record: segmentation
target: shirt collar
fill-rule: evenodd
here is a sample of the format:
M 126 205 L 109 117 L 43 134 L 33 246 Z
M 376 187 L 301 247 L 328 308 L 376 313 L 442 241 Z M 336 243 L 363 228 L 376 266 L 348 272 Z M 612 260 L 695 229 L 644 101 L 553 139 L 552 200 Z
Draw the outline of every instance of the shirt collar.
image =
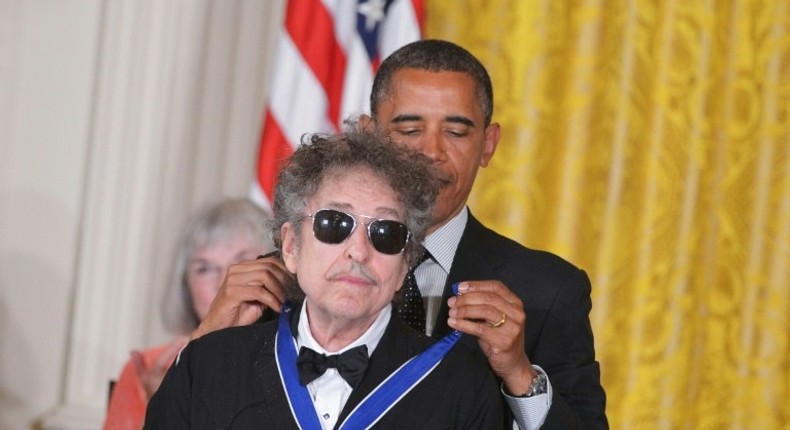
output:
M 368 356 L 371 356 L 377 346 L 385 331 L 391 317 L 391 311 L 393 305 L 389 304 L 382 309 L 373 323 L 364 334 L 339 351 L 331 352 L 326 351 L 313 337 L 309 328 L 309 322 L 307 312 L 307 299 L 306 297 L 301 308 L 299 321 L 297 328 L 297 350 L 303 346 L 313 349 L 317 352 L 329 355 L 342 353 L 352 348 L 362 345 L 367 345 Z
M 457 248 L 468 220 L 468 208 L 465 206 L 459 213 L 438 229 L 426 237 L 424 244 L 425 248 L 430 252 L 434 260 L 441 266 L 444 271 L 448 273 L 452 265 Z

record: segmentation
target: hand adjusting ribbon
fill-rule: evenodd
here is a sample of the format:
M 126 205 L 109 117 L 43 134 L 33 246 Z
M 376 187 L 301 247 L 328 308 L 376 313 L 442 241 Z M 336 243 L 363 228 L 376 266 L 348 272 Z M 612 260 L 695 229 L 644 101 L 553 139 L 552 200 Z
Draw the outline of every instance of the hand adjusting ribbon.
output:
M 366 345 L 361 345 L 339 354 L 326 355 L 317 352 L 307 347 L 301 347 L 298 356 L 296 364 L 298 369 L 300 383 L 305 386 L 325 373 L 328 368 L 335 368 L 343 379 L 354 389 L 363 378 L 369 359 Z

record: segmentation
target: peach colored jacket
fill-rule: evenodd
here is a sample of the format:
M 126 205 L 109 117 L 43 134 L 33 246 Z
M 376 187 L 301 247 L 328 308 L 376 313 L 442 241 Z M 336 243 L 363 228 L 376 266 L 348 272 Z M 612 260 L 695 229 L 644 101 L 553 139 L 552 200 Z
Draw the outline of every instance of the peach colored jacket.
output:
M 125 365 L 112 391 L 107 414 L 103 430 L 140 430 L 143 426 L 147 402 L 145 391 L 135 369 L 135 365 L 130 358 Z M 172 349 L 169 343 L 141 351 L 146 366 L 152 366 L 160 357 L 164 353 Z

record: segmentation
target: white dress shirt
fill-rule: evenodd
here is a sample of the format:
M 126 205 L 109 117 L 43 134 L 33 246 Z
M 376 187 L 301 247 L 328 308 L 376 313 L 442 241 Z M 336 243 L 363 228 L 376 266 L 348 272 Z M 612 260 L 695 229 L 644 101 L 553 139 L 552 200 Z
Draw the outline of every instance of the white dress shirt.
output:
M 424 245 L 433 258 L 427 260 L 415 270 L 415 275 L 426 309 L 426 331 L 429 335 L 433 332 L 438 314 L 445 285 L 459 244 L 468 220 L 468 208 L 464 208 L 461 212 L 444 225 L 426 237 Z M 545 420 L 551 405 L 552 387 L 549 380 L 547 393 L 527 398 L 509 396 L 504 390 L 504 386 L 500 388 L 505 400 L 517 421 L 513 423 L 514 429 L 531 430 L 540 428 Z M 533 365 L 535 369 L 545 374 L 539 366 Z
M 308 392 L 309 392 L 323 429 L 333 429 L 339 416 L 353 388 L 343 379 L 335 368 L 328 368 L 324 374 L 307 385 Z M 319 353 L 329 355 L 342 353 L 352 348 L 366 344 L 369 357 L 373 353 L 383 335 L 391 317 L 391 305 L 387 305 L 379 314 L 369 329 L 359 338 L 340 350 L 331 352 L 324 349 L 311 334 L 307 312 L 307 298 L 301 309 L 297 330 L 297 351 L 303 346 L 310 348 Z

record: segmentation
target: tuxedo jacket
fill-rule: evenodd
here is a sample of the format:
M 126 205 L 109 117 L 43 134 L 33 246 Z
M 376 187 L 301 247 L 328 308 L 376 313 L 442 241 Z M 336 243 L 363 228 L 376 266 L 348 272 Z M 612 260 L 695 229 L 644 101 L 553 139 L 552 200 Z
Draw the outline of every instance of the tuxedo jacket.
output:
M 531 362 L 542 367 L 546 371 L 553 389 L 552 405 L 542 429 L 608 429 L 605 413 L 605 393 L 600 383 L 600 369 L 595 357 L 593 335 L 589 318 L 591 307 L 591 286 L 586 273 L 554 254 L 529 249 L 485 227 L 470 214 L 452 264 L 433 335 L 440 338 L 450 330 L 447 325 L 448 313 L 447 299 L 453 294 L 449 286 L 456 282 L 478 280 L 500 280 L 522 300 L 526 314 L 525 351 Z M 475 338 L 464 334 L 460 341 L 471 346 L 478 346 Z
M 145 429 L 297 429 L 280 378 L 274 355 L 277 320 L 264 323 L 221 330 L 204 336 L 192 342 L 183 350 L 179 361 L 170 368 L 160 388 L 150 400 L 146 416 Z M 373 429 L 503 429 L 503 405 L 496 380 L 478 353 L 458 342 L 433 371 L 383 416 Z M 383 336 L 371 357 L 363 380 L 352 392 L 338 419 L 339 426 L 357 404 L 402 364 L 432 344 L 434 340 L 409 328 L 393 314 Z M 298 309 L 293 311 L 291 325 L 295 334 L 299 315 Z

